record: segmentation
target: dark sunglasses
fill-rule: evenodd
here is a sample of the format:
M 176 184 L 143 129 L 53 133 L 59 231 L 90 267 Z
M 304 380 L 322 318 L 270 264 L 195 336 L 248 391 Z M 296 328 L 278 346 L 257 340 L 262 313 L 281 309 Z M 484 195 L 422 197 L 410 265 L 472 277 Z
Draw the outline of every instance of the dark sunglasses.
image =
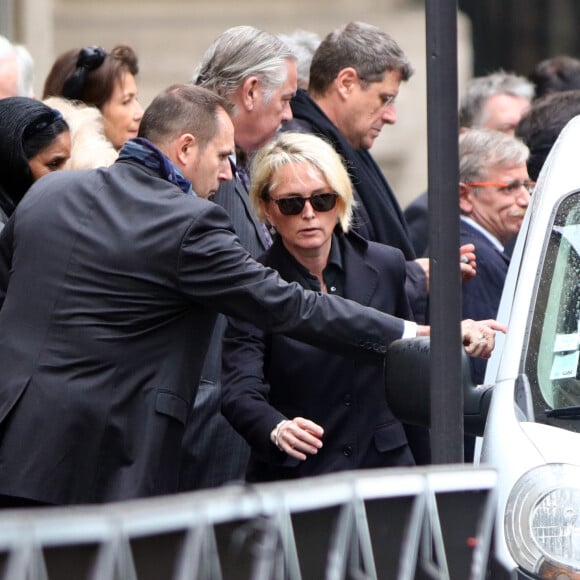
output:
M 264 196 L 266 200 L 272 201 L 277 204 L 280 211 L 283 215 L 297 215 L 302 212 L 308 200 L 313 210 L 320 212 L 327 212 L 333 209 L 336 205 L 338 197 L 337 193 L 331 193 L 322 193 L 314 194 L 309 197 L 293 196 L 276 199 L 272 198 L 268 195 Z

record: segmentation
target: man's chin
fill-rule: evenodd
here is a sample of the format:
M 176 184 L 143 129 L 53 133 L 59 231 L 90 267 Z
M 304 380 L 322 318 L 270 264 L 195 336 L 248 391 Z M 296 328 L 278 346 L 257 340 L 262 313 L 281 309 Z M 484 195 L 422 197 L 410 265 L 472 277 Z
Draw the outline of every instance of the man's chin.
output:
M 376 139 L 376 137 L 370 137 L 370 136 L 362 140 L 360 147 L 360 149 L 365 150 L 370 150 L 374 144 Z

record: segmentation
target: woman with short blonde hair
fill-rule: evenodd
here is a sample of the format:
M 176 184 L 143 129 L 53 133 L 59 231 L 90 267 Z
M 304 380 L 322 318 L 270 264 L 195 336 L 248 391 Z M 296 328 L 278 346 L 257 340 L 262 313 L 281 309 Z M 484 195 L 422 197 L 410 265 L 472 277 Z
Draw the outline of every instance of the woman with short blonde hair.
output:
M 281 335 L 266 334 L 252 325 L 231 320 L 223 345 L 222 412 L 231 424 L 250 443 L 251 455 L 246 476 L 249 481 L 263 481 L 301 477 L 349 469 L 410 465 L 415 464 L 404 427 L 392 413 L 385 398 L 382 368 L 358 363 Z M 341 296 L 408 320 L 412 317 L 405 289 L 405 260 L 400 250 L 365 240 L 349 230 L 354 202 L 350 179 L 340 157 L 328 143 L 311 134 L 284 133 L 257 152 L 251 167 L 251 199 L 257 214 L 275 228 L 274 245 L 258 260 L 279 272 L 284 280 L 297 283 L 310 290 Z
M 253 208 L 257 216 L 264 221 L 264 204 L 271 190 L 277 185 L 272 176 L 285 165 L 305 164 L 323 175 L 333 191 L 339 195 L 337 202 L 339 219 L 343 232 L 349 231 L 352 219 L 353 209 L 356 203 L 353 196 L 351 182 L 342 160 L 331 145 L 321 138 L 309 133 L 284 133 L 258 151 L 252 163 L 250 196 Z

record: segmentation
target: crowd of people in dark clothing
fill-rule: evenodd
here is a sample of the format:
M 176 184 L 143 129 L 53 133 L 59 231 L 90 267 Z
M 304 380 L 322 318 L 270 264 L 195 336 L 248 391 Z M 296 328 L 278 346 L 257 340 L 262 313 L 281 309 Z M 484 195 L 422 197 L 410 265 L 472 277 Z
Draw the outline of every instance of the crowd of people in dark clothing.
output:
M 22 49 L 0 38 L 0 361 L 0 507 L 96 503 L 215 487 L 233 482 L 290 479 L 352 469 L 429 464 L 429 431 L 400 421 L 388 407 L 383 382 L 385 352 L 393 340 L 429 334 L 428 193 L 424 193 L 404 211 L 370 150 L 384 126 L 396 123 L 399 86 L 413 77 L 413 65 L 393 37 L 373 25 L 352 21 L 320 39 L 308 32 L 277 36 L 248 25 L 224 30 L 202 57 L 192 77 L 161 92 L 144 111 L 137 98 L 138 57 L 129 46 L 73 48 L 57 58 L 46 79 L 41 101 L 23 84 L 31 60 L 22 57 Z M 485 363 L 505 325 L 495 320 L 512 249 L 543 163 L 564 124 L 580 111 L 580 60 L 560 57 L 541 62 L 530 79 L 501 71 L 471 80 L 461 99 L 457 196 L 461 214 L 459 260 L 463 292 L 462 341 L 471 361 L 474 381 L 485 381 Z M 466 440 L 466 458 L 471 459 L 470 440 Z

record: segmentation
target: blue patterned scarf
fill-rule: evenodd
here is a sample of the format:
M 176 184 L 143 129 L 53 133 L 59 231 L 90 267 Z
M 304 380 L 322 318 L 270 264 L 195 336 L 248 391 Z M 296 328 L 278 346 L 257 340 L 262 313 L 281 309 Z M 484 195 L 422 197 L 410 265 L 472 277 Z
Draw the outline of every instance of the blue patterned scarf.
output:
M 146 139 L 142 138 L 134 138 L 126 142 L 120 151 L 118 159 L 136 161 L 147 167 L 156 171 L 159 176 L 176 185 L 185 193 L 191 195 L 196 195 L 192 188 L 190 181 L 186 179 L 175 165 L 152 143 Z

